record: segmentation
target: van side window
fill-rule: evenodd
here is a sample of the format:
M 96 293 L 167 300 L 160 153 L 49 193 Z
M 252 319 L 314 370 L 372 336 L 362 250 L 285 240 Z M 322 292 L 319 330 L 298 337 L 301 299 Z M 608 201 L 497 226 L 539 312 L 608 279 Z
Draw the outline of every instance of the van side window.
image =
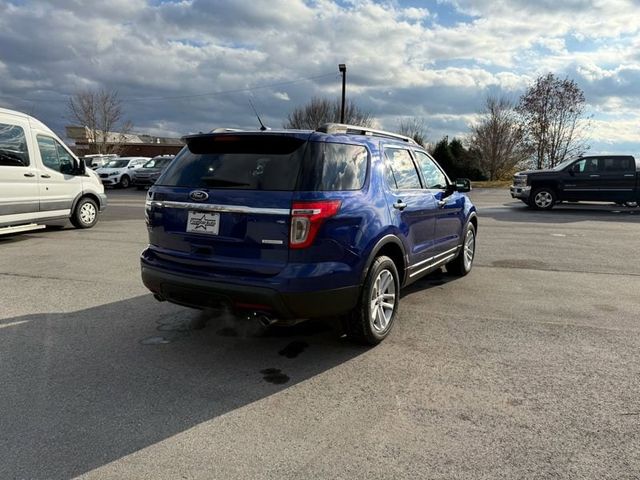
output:
M 74 169 L 74 161 L 70 154 L 56 141 L 53 138 L 44 136 L 38 135 L 37 140 L 40 153 L 43 163 L 46 167 L 58 172 L 65 174 L 71 174 Z
M 0 166 L 13 166 L 24 167 L 29 166 L 30 162 L 26 143 L 26 139 L 24 131 L 22 127 L 8 124 L 0 123 Z

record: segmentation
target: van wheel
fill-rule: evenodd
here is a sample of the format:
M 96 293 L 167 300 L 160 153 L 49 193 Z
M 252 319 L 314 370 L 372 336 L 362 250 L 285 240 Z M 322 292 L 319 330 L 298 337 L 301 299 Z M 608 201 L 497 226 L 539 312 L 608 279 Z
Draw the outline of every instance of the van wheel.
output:
M 71 223 L 77 228 L 81 228 L 81 229 L 93 227 L 97 222 L 98 216 L 98 208 L 95 201 L 87 197 L 80 200 L 77 204 L 70 219 Z
M 127 175 L 123 175 L 121 179 L 119 185 L 120 187 L 124 189 L 129 188 L 130 184 L 130 179 Z
M 464 239 L 462 244 L 462 248 L 457 257 L 446 265 L 447 271 L 448 273 L 459 276 L 466 276 L 471 270 L 475 255 L 476 237 L 476 232 L 473 224 L 469 223 L 466 229 Z
M 389 334 L 398 311 L 400 287 L 397 269 L 393 261 L 388 256 L 380 256 L 375 259 L 367 274 L 366 280 L 360 294 L 359 302 L 356 308 L 345 317 L 345 326 L 347 337 L 354 342 L 367 345 L 375 345 L 379 343 Z

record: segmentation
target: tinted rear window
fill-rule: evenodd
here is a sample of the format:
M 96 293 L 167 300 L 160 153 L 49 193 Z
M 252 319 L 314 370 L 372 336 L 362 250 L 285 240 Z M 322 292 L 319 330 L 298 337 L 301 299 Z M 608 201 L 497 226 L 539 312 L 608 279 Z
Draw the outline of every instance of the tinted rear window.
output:
M 352 190 L 362 188 L 366 176 L 368 155 L 364 147 L 351 145 L 327 143 L 309 143 L 297 137 L 269 135 L 216 135 L 199 137 L 189 140 L 188 144 L 159 180 L 158 184 L 194 188 L 220 188 L 279 191 L 306 190 Z
M 238 136 L 221 135 L 195 138 L 188 141 L 188 147 L 182 151 L 160 179 L 158 184 L 173 186 L 209 188 L 222 188 L 260 190 L 293 190 L 296 184 L 306 142 L 292 137 L 274 136 L 250 136 L 246 135 Z

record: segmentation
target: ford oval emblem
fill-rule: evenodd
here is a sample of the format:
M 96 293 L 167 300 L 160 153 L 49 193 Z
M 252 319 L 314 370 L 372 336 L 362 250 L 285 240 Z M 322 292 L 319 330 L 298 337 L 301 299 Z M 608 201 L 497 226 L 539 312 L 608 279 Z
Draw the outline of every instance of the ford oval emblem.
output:
M 195 201 L 203 201 L 207 200 L 209 196 L 207 192 L 199 190 L 195 191 L 190 192 L 190 198 Z

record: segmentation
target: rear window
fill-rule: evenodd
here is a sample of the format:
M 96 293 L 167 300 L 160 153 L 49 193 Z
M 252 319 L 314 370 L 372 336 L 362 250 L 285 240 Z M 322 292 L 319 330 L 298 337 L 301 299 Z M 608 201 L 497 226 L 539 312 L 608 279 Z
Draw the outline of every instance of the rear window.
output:
M 160 185 L 196 188 L 219 188 L 278 191 L 309 190 L 350 190 L 362 188 L 367 170 L 367 152 L 365 148 L 351 145 L 327 143 L 309 143 L 304 139 L 288 136 L 264 135 L 221 135 L 197 137 L 189 140 L 187 147 L 176 158 L 159 180 Z

